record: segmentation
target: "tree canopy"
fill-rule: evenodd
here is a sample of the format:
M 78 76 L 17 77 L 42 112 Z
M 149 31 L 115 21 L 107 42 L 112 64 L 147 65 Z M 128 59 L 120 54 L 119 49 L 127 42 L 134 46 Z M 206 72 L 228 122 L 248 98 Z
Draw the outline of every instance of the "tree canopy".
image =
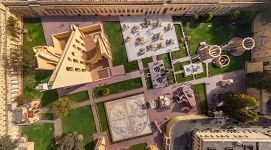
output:
M 63 117 L 67 115 L 72 106 L 73 106 L 74 102 L 67 98 L 60 98 L 55 104 L 53 107 L 53 110 L 57 113 L 55 114 L 59 117 Z
M 225 114 L 229 116 L 242 122 L 249 123 L 253 123 L 257 121 L 258 119 L 258 117 L 254 109 L 258 107 L 259 105 L 256 99 L 255 98 L 245 94 L 233 92 L 229 92 L 222 94 L 221 99 L 223 102 L 222 109 Z
M 74 132 L 75 133 L 70 133 L 63 136 L 59 144 L 58 150 L 84 150 L 83 136 L 79 134 Z
M 206 13 L 201 17 L 203 17 L 203 21 L 208 22 L 212 20 L 213 16 L 214 16 L 212 12 L 208 12 Z
M 270 92 L 271 92 L 271 72 L 269 71 L 265 71 L 263 72 L 259 72 L 251 73 L 247 74 L 246 79 L 246 87 L 261 89 L 264 89 Z
M 7 21 L 7 25 L 6 27 L 9 34 L 11 36 L 14 38 L 18 38 L 19 37 L 18 34 L 20 33 L 20 29 L 18 21 L 15 17 L 10 16 Z
M 9 136 L 3 136 L 1 137 L 0 138 L 0 150 L 14 150 L 17 146 L 16 147 L 17 141 L 12 141 Z

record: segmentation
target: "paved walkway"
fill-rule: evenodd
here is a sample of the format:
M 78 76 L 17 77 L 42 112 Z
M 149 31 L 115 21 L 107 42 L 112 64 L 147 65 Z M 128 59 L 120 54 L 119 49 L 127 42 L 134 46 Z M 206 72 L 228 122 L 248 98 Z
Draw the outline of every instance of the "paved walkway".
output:
M 128 73 L 121 75 L 112 77 L 112 78 L 107 79 L 98 81 L 91 83 L 75 86 L 70 88 L 62 89 L 58 89 L 58 93 L 60 97 L 61 96 L 65 95 L 79 92 L 83 91 L 87 91 L 87 90 L 96 88 L 97 87 L 109 84 L 116 83 L 121 81 L 130 80 L 136 78 L 141 77 L 141 75 L 140 71 L 136 71 Z
M 60 141 L 62 133 L 62 122 L 60 118 L 56 118 L 55 114 L 54 116 L 54 120 L 55 118 L 54 123 L 54 135 L 56 144 L 58 144 Z
M 181 63 L 181 62 L 190 61 L 191 57 L 189 56 L 186 57 L 175 59 L 172 60 L 172 64 Z
M 37 124 L 43 124 L 54 123 L 54 120 L 40 120 L 35 123 Z

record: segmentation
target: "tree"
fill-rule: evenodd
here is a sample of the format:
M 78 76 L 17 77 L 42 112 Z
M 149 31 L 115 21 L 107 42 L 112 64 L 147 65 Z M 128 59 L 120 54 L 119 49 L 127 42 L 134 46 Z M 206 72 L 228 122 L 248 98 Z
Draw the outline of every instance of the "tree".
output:
M 258 72 L 252 73 L 248 73 L 246 77 L 246 87 L 261 89 L 264 89 L 270 92 L 271 92 L 271 72 L 269 71 L 266 71 L 262 72 Z
M 17 141 L 12 141 L 9 136 L 3 136 L 1 137 L 0 138 L 0 150 L 14 150 L 17 146 L 16 147 Z
M 17 38 L 19 37 L 18 34 L 20 34 L 20 29 L 18 21 L 15 17 L 11 16 L 10 16 L 7 21 L 7 27 L 6 25 L 7 31 L 11 37 L 12 36 L 13 38 Z
M 20 45 L 15 45 L 17 46 L 13 46 L 10 50 L 10 57 L 9 66 L 14 69 L 19 70 L 21 70 L 24 65 L 23 59 L 23 55 L 22 48 Z
M 213 17 L 213 13 L 212 12 L 208 12 L 204 14 L 203 17 L 203 21 L 207 22 L 211 21 L 211 20 Z
M 55 104 L 53 107 L 53 110 L 57 113 L 55 114 L 59 117 L 63 117 L 67 115 L 72 106 L 73 106 L 74 102 L 67 98 L 60 98 Z
M 245 94 L 232 92 L 228 92 L 221 95 L 221 99 L 223 102 L 222 109 L 224 113 L 230 117 L 234 118 L 240 121 L 247 123 L 253 123 L 257 121 L 258 119 L 258 117 L 255 111 L 254 111 L 259 105 L 256 99 L 255 98 Z
M 109 88 L 104 88 L 102 91 L 103 96 L 106 96 L 110 94 L 110 92 Z
M 59 144 L 58 150 L 84 150 L 83 136 L 79 134 L 74 132 L 75 133 L 70 133 L 63 136 Z
M 250 23 L 253 19 L 255 16 L 255 12 L 253 11 L 241 11 L 237 21 L 238 24 L 243 24 Z
M 195 21 L 199 19 L 199 18 L 198 14 L 193 14 L 193 20 Z
M 241 12 L 238 10 L 233 10 L 235 11 L 231 11 L 228 15 L 229 20 L 234 22 L 237 21 L 240 16 Z

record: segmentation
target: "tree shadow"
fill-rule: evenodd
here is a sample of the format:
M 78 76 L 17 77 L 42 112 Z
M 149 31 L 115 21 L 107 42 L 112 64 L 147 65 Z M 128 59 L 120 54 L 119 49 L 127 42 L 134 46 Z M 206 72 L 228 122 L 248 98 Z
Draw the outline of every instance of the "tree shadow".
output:
M 54 101 L 58 100 L 58 95 L 57 90 L 47 90 L 49 91 L 45 91 L 41 99 L 42 101 L 43 108 L 44 107 L 51 107 Z
M 90 141 L 92 142 L 88 143 L 84 146 L 85 150 L 94 150 L 95 146 L 95 142 L 94 141 Z

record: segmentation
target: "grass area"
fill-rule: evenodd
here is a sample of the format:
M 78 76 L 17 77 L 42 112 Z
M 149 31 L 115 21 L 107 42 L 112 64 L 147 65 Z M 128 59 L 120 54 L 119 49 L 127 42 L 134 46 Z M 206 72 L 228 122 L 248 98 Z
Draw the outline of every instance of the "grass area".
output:
M 165 54 L 158 55 L 157 58 L 159 60 L 163 60 L 165 68 L 167 69 L 171 69 L 172 68 L 171 63 L 171 62 L 170 58 L 169 53 L 165 53 Z
M 147 89 L 152 89 L 153 88 L 152 81 L 151 77 L 147 77 L 146 79 L 147 85 Z
M 144 143 L 140 144 L 134 145 L 129 148 L 129 150 L 146 150 L 144 149 L 148 146 L 147 145 L 146 143 Z
M 87 100 L 89 100 L 89 96 L 87 91 L 84 91 L 76 93 L 72 94 L 63 96 L 75 102 L 79 102 Z
M 183 68 L 181 63 L 175 63 L 174 66 L 174 70 L 175 72 L 180 71 L 183 69 Z
M 195 75 L 196 79 L 198 79 L 202 78 L 207 77 L 206 64 L 204 63 L 202 63 L 203 69 L 204 72 L 199 74 Z
M 216 45 L 221 45 L 225 44 L 233 37 L 237 36 L 241 37 L 245 37 L 250 36 L 250 34 L 251 28 L 250 23 L 241 25 L 236 24 L 235 26 L 230 26 L 225 17 L 214 17 L 211 22 L 207 23 L 201 23 L 196 26 L 192 25 L 189 23 L 188 18 L 184 18 L 184 30 L 186 35 L 191 36 L 191 40 L 188 41 L 190 51 L 191 55 L 195 55 L 200 42 L 205 41 L 209 44 Z
M 142 59 L 143 66 L 144 68 L 148 68 L 148 63 L 151 63 L 153 61 L 152 58 L 153 57 L 149 57 Z
M 42 113 L 41 115 L 41 119 L 44 120 L 54 120 L 53 114 L 51 113 Z
M 93 115 L 90 107 L 88 106 L 83 106 L 85 107 L 78 108 L 70 111 L 68 115 L 62 118 L 62 127 L 64 135 L 66 133 L 76 132 L 83 135 L 85 145 L 85 149 L 91 150 L 89 149 L 94 149 L 94 145 L 95 147 L 92 135 L 96 132 L 96 130 Z
M 23 85 L 23 93 L 25 97 L 29 100 L 33 99 L 34 98 L 41 99 L 44 107 L 49 107 L 53 104 L 50 104 L 59 98 L 58 97 L 56 90 L 52 90 L 44 92 L 40 92 L 35 89 L 36 85 L 39 83 L 49 82 L 48 81 L 52 72 L 50 71 L 35 71 L 36 66 L 33 60 L 35 60 L 34 57 L 34 53 L 32 49 L 34 46 L 45 45 L 46 45 L 46 43 L 42 26 L 41 21 L 40 19 L 34 18 L 36 19 L 30 18 L 32 19 L 24 19 L 24 25 L 27 30 L 27 32 L 24 36 L 24 59 L 26 59 L 30 62 L 28 66 L 33 66 L 28 68 L 24 68 Z
M 124 81 L 111 84 L 95 88 L 93 92 L 95 98 L 97 98 L 103 96 L 103 89 L 107 88 L 108 89 L 110 94 L 114 94 L 130 90 L 135 89 L 142 87 L 142 85 L 141 78 L 137 78 L 133 79 Z
M 213 75 L 217 75 L 222 73 L 234 71 L 242 69 L 246 68 L 245 67 L 245 63 L 246 61 L 250 61 L 250 55 L 251 57 L 250 53 L 251 53 L 250 51 L 246 51 L 245 54 L 242 55 L 238 57 L 233 56 L 229 54 L 227 55 L 230 57 L 230 61 L 229 65 L 221 68 L 219 68 L 213 64 L 214 63 L 209 64 L 209 70 L 210 76 Z
M 171 71 L 167 73 L 167 80 L 169 85 L 176 83 L 175 82 L 175 80 L 174 75 L 172 71 Z
M 179 49 L 178 51 L 175 51 L 171 53 L 172 55 L 172 59 L 176 59 L 180 58 L 185 57 L 188 55 L 186 52 L 184 45 L 184 43 L 180 42 L 180 38 L 182 37 L 181 29 L 179 25 L 174 25 L 176 33 L 177 39 L 178 39 Z
M 98 113 L 100 121 L 101 129 L 101 130 L 105 132 L 109 132 L 109 127 L 107 121 L 106 113 L 104 105 L 104 103 L 98 103 L 96 106 Z
M 223 17 L 214 17 L 211 22 L 207 23 L 199 23 L 196 25 L 192 25 L 191 23 L 191 19 L 188 17 L 182 18 L 183 21 L 185 34 L 188 36 L 191 36 L 191 40 L 188 41 L 190 53 L 192 55 L 196 54 L 200 42 L 204 41 L 212 45 L 217 45 L 221 46 L 225 44 L 233 37 L 243 37 L 241 38 L 247 37 L 251 35 L 251 25 L 250 23 L 239 25 L 241 24 L 237 24 L 233 25 L 228 23 L 227 18 Z M 223 68 L 217 68 L 215 65 L 211 64 L 209 68 L 211 76 L 212 75 L 214 75 L 222 73 L 229 72 L 241 69 L 244 69 L 245 61 L 250 60 L 250 52 L 246 52 L 244 55 L 237 57 L 232 56 L 229 54 L 226 55 L 230 56 L 231 61 L 229 65 Z
M 176 79 L 178 83 L 183 82 L 189 81 L 193 80 L 193 76 L 189 76 L 185 77 L 184 74 L 185 73 L 178 73 L 180 74 L 176 74 Z
M 188 81 L 193 80 L 193 78 L 194 77 L 190 76 L 185 77 L 184 74 L 185 73 L 180 73 L 176 74 L 176 79 L 178 83 Z M 183 66 L 191 63 L 188 61 L 184 61 L 186 62 L 183 62 L 175 64 L 174 65 L 175 72 L 182 70 L 183 70 Z
M 100 121 L 101 131 L 106 132 L 107 135 L 110 141 L 111 144 L 112 142 L 112 138 L 110 133 L 109 126 L 106 115 L 106 111 L 104 105 L 104 103 L 98 103 L 96 106 L 98 113 Z
M 197 94 L 198 99 L 201 111 L 201 113 L 207 114 L 208 113 L 208 109 L 206 95 L 205 88 L 205 84 L 196 84 L 198 85 L 194 85 L 195 90 Z
M 128 60 L 126 52 L 122 34 L 121 29 L 120 23 L 118 22 L 104 22 L 104 29 L 106 33 L 108 36 L 111 47 L 113 60 L 113 65 L 116 66 L 120 65 L 124 65 L 125 69 L 126 72 L 130 72 L 133 71 L 138 70 L 138 66 L 136 61 L 130 62 L 128 62 Z
M 25 127 L 22 128 L 22 134 L 27 136 L 29 141 L 33 141 L 35 144 L 35 149 L 40 150 L 53 150 L 55 149 L 54 132 L 54 128 L 53 124 L 33 125 L 35 124 Z

